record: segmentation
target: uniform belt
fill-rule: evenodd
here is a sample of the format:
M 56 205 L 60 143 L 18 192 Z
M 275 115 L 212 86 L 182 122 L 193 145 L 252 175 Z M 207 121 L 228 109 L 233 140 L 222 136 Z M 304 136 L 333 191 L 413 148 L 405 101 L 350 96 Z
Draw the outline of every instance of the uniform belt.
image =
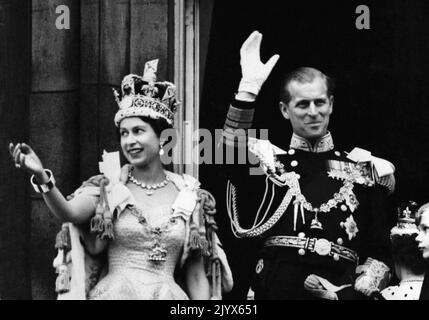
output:
M 309 250 L 310 252 L 314 252 L 322 256 L 332 256 L 335 260 L 339 260 L 341 258 L 351 261 L 355 263 L 358 263 L 359 256 L 355 251 L 340 245 L 334 243 L 326 239 L 308 238 L 303 237 L 287 236 L 273 236 L 266 239 L 263 246 L 280 246 L 298 248 L 301 255 L 305 254 L 305 250 Z

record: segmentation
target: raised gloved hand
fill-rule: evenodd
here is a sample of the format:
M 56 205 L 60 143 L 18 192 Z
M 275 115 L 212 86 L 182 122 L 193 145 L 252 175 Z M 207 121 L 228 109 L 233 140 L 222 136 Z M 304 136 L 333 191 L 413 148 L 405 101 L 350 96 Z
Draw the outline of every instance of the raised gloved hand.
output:
M 266 64 L 262 63 L 260 57 L 260 47 L 262 39 L 262 35 L 259 31 L 254 31 L 243 44 L 240 51 L 241 61 L 240 61 L 242 72 L 242 78 L 239 87 L 238 92 L 246 92 L 258 95 L 259 92 L 264 82 L 265 82 L 279 58 L 278 53 L 270 58 Z
M 354 285 L 355 290 L 368 297 L 369 297 L 374 293 L 378 291 L 378 290 L 373 283 L 373 278 L 364 274 L 362 274 L 356 279 L 355 286 Z

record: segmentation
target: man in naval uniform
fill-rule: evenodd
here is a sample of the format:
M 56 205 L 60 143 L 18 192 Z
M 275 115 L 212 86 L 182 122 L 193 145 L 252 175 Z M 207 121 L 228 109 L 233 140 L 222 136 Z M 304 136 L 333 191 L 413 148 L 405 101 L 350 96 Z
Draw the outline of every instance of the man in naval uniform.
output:
M 247 129 L 251 128 L 257 95 L 280 56 L 275 55 L 265 64 L 261 62 L 259 53 L 262 35 L 255 30 L 240 48 L 242 76 L 237 95 L 229 109 L 224 129 L 223 145 L 237 153 L 248 152 L 257 157 L 263 175 L 258 175 L 247 165 L 233 165 L 228 168 L 227 205 L 235 236 L 240 238 L 259 239 L 260 246 L 257 255 L 251 287 L 257 299 L 351 299 L 370 298 L 381 290 L 387 284 L 389 277 L 389 228 L 383 205 L 385 197 L 394 190 L 394 167 L 390 162 L 373 156 L 366 150 L 355 148 L 348 153 L 335 150 L 332 136 L 328 129 L 329 120 L 333 110 L 333 85 L 328 76 L 313 68 L 300 68 L 287 75 L 282 83 L 281 92 L 280 110 L 285 119 L 289 120 L 293 130 L 289 150 L 283 150 L 273 145 L 267 140 L 259 140 L 249 136 Z

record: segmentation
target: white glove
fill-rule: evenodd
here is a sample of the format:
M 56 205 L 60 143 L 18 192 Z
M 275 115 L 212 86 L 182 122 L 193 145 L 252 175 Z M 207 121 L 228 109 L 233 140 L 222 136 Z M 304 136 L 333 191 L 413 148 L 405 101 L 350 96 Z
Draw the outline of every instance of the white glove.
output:
M 368 258 L 363 265 L 359 265 L 356 269 L 356 273 L 360 274 L 355 282 L 354 289 L 359 292 L 369 297 L 375 292 L 379 292 L 386 287 L 390 280 L 389 268 L 382 262 L 372 258 Z
M 355 290 L 359 292 L 368 297 L 370 297 L 374 292 L 378 291 L 375 287 L 373 283 L 373 279 L 365 274 L 361 274 L 357 279 L 354 286 Z
M 308 291 L 315 297 L 320 299 L 335 300 L 339 300 L 335 290 L 339 291 L 347 286 L 337 287 L 333 285 L 327 280 L 318 276 L 311 274 L 306 279 L 304 283 L 304 288 Z
M 259 92 L 264 82 L 265 82 L 279 58 L 278 53 L 270 58 L 266 64 L 262 63 L 260 57 L 260 47 L 262 39 L 262 35 L 259 31 L 254 31 L 243 44 L 240 51 L 241 61 L 240 61 L 242 72 L 242 78 L 239 87 L 238 92 L 246 92 L 258 95 Z

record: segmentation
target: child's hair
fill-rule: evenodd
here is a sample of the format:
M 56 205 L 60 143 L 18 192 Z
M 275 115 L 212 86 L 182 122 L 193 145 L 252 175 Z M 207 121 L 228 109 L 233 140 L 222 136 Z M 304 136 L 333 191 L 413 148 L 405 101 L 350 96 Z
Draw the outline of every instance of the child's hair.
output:
M 404 234 L 400 235 L 398 234 L 392 235 L 391 240 L 392 256 L 395 263 L 402 265 L 410 270 L 415 274 L 423 274 L 425 271 L 425 262 L 419 249 L 418 248 L 418 244 L 415 239 L 417 234 Z

